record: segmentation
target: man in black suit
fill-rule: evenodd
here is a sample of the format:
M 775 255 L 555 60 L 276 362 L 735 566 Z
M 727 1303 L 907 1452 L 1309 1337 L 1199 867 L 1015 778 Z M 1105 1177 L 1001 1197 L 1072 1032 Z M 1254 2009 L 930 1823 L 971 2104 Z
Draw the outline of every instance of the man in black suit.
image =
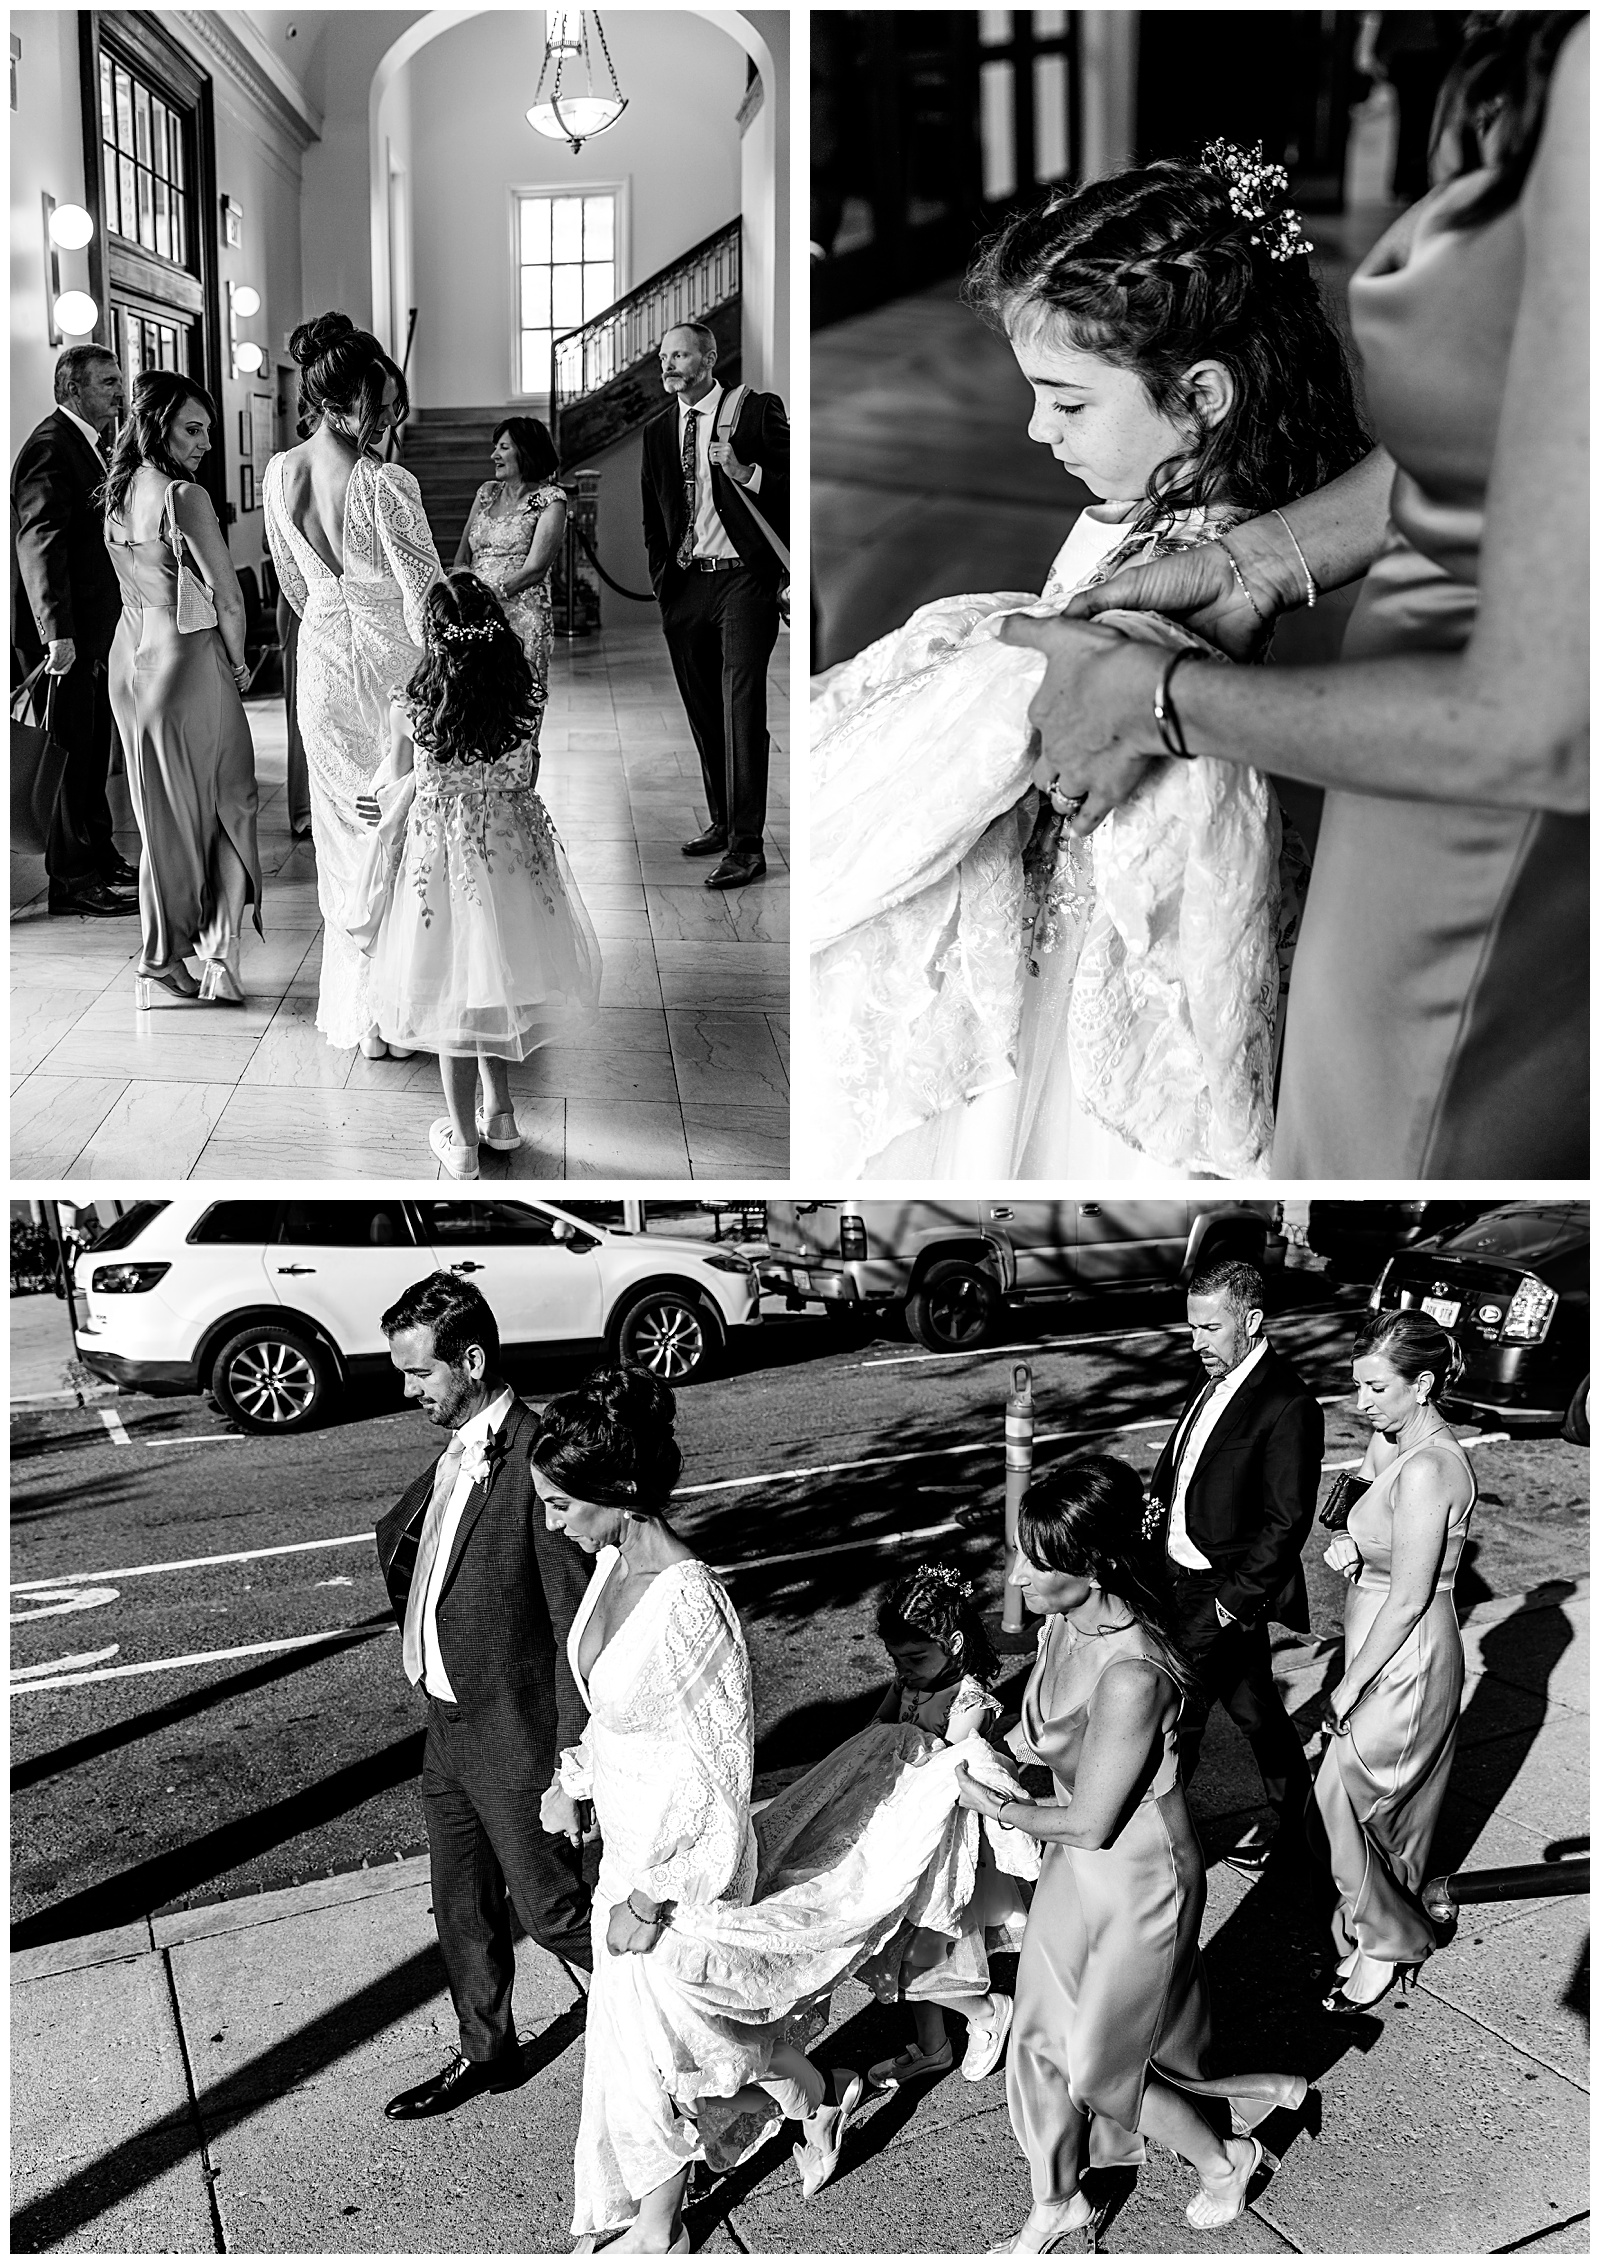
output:
M 1152 1510 L 1164 1524 L 1167 1567 L 1176 1601 L 1180 1645 L 1201 1683 L 1202 1697 L 1186 1706 L 1179 1728 L 1179 1761 L 1186 1783 L 1194 1770 L 1210 1705 L 1220 1700 L 1249 1741 L 1279 1825 L 1276 1843 L 1250 1837 L 1228 1856 L 1229 1863 L 1253 1876 L 1262 1869 L 1273 1844 L 1287 1855 L 1302 1851 L 1311 1784 L 1304 1751 L 1273 1684 L 1268 1619 L 1309 1630 L 1308 1598 L 1300 1556 L 1316 1505 L 1324 1432 L 1322 1411 L 1300 1376 L 1270 1345 L 1264 1332 L 1264 1287 L 1257 1270 L 1241 1261 L 1225 1261 L 1198 1274 L 1189 1291 L 1186 1317 L 1203 1371 L 1157 1464 L 1150 1487 Z
M 59 357 L 54 374 L 56 409 L 32 431 L 16 459 L 11 482 L 13 549 L 13 681 L 20 682 L 43 660 L 57 687 L 53 729 L 68 757 L 47 844 L 50 913 L 124 917 L 137 911 L 137 873 L 116 851 L 107 793 L 112 728 L 106 667 L 121 608 L 119 583 L 105 544 L 97 491 L 106 474 L 109 443 L 124 405 L 123 373 L 105 346 L 72 346 Z M 44 721 L 47 686 L 42 678 L 33 693 L 34 719 Z
M 751 500 L 786 547 L 789 533 L 789 429 L 779 397 L 748 391 L 728 437 L 717 438 L 717 414 L 724 392 L 715 376 L 716 342 L 708 327 L 687 323 L 665 333 L 659 348 L 663 384 L 674 406 L 644 428 L 642 466 L 643 533 L 669 651 L 701 761 L 710 822 L 705 832 L 682 846 L 686 857 L 719 857 L 705 884 L 714 890 L 743 886 L 763 876 L 769 745 L 766 716 L 766 669 L 777 638 L 783 567 L 748 506 Z
M 512 1906 L 532 1939 L 586 1976 L 592 1962 L 577 1810 L 559 1786 L 558 1753 L 579 1741 L 587 1718 L 567 1661 L 566 1638 L 592 1568 L 573 1542 L 547 1529 L 527 1465 L 540 1426 L 499 1377 L 499 1332 L 487 1302 L 473 1285 L 441 1271 L 412 1286 L 381 1319 L 393 1362 L 431 1422 L 451 1435 L 444 1451 L 376 1527 L 379 1558 L 402 1634 L 404 1668 L 427 1708 L 422 1780 L 436 1923 L 460 2031 L 460 2050 L 438 2075 L 389 2101 L 387 2115 L 402 2120 L 438 2115 L 485 2091 L 511 2089 L 521 2078 L 521 2059 L 512 2016 Z

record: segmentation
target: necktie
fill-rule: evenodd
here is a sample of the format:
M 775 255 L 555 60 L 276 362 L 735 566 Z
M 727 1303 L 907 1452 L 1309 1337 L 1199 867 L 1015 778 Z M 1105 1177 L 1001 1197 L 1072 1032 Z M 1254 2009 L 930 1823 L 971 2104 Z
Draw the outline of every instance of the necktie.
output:
M 403 1638 L 403 1668 L 409 1682 L 420 1683 L 424 1672 L 423 1623 L 427 1593 L 438 1552 L 441 1532 L 465 1449 L 465 1441 L 459 1432 L 453 1435 L 436 1465 L 432 1494 L 418 1545 L 417 1558 L 407 1604 Z
M 690 408 L 686 413 L 683 423 L 681 465 L 687 515 L 686 528 L 677 553 L 676 562 L 680 567 L 687 567 L 693 560 L 697 506 L 697 450 L 698 412 Z

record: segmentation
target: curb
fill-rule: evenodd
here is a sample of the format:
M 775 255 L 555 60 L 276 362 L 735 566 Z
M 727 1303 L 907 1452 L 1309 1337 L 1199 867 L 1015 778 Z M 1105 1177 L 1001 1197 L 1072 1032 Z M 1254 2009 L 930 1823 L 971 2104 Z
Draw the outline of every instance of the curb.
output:
M 112 1383 L 84 1388 L 72 1388 L 12 1397 L 9 1403 L 11 1413 L 40 1412 L 75 1406 L 80 1408 L 120 1396 L 120 1387 Z

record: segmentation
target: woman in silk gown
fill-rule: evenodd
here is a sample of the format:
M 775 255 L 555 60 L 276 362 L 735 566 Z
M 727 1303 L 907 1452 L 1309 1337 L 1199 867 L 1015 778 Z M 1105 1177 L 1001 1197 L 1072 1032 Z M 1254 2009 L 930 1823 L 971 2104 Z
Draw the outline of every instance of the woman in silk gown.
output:
M 1453 1762 L 1464 1681 L 1464 1657 L 1452 1591 L 1477 1492 L 1471 1463 L 1434 1403 L 1462 1366 L 1453 1338 L 1423 1313 L 1407 1311 L 1378 1314 L 1357 1340 L 1354 1365 L 1359 1410 L 1375 1429 L 1360 1475 L 1370 1482 L 1326 1557 L 1351 1583 L 1346 1602 L 1344 1671 L 1328 1701 L 1330 1736 L 1315 1788 L 1340 1898 L 1332 1923 L 1340 1983 L 1325 2001 L 1329 2010 L 1357 2011 L 1377 2002 L 1397 1977 L 1414 1971 L 1435 1945 L 1434 1929 L 1418 1901 Z
M 541 711 L 547 699 L 553 632 L 551 577 L 566 525 L 566 495 L 554 478 L 559 460 L 547 429 L 539 419 L 520 416 L 504 419 L 494 430 L 492 454 L 495 476 L 478 489 L 453 562 L 453 570 L 470 569 L 497 594 L 529 662 Z
M 1242 656 L 1272 616 L 1366 572 L 1338 666 L 1235 673 L 1180 668 L 1170 689 L 1192 747 L 1230 761 L 1260 761 L 1328 791 L 1295 968 L 1280 1088 L 1274 1175 L 1298 1178 L 1588 1175 L 1587 463 L 1587 306 L 1570 281 L 1588 265 L 1588 19 L 1528 12 L 1482 20 L 1443 98 L 1445 178 L 1380 241 L 1352 279 L 1349 309 L 1381 449 L 1360 472 L 1233 531 L 1229 541 L 1253 592 L 1254 616 L 1215 546 L 1111 581 L 1072 609 L 1158 605 Z M 1067 621 L 1027 632 L 1047 657 L 1045 752 L 1066 791 L 1088 791 L 1085 823 L 1125 792 L 1148 734 L 1151 671 Z
M 1043 1859 L 1018 1970 L 1006 2089 L 1013 2129 L 1030 2166 L 1034 2207 L 1014 2247 L 1037 2253 L 1096 2221 L 1078 2180 L 1084 2167 L 1139 2164 L 1151 2136 L 1178 2151 L 1201 2175 L 1187 2214 L 1196 2229 L 1215 2230 L 1239 2216 L 1262 2155 L 1253 2137 L 1219 2139 L 1213 2126 L 1226 2101 L 1246 2132 L 1277 2107 L 1295 2108 L 1305 2097 L 1305 2079 L 1271 2073 L 1209 2076 L 1210 2012 L 1199 1942 L 1207 1880 L 1177 1765 L 1176 1726 L 1190 1676 L 1165 1632 L 1156 1577 L 1139 1559 L 1143 1487 L 1136 1471 L 1116 1459 L 1083 1457 L 1036 1483 L 1022 1511 L 1014 1579 L 1045 1622 L 1012 1749 L 1051 1768 L 1056 1799 L 1034 1804 L 968 1785 L 962 1797 L 997 1824 L 1041 1839 Z
M 244 907 L 251 904 L 260 931 L 261 876 L 256 836 L 257 796 L 253 745 L 239 690 L 245 678 L 243 601 L 210 499 L 192 479 L 209 446 L 214 417 L 208 397 L 174 372 L 152 372 L 135 382 L 129 419 L 118 435 L 108 476 L 105 540 L 121 586 L 123 610 L 109 659 L 109 691 L 141 842 L 139 885 L 141 943 L 135 991 L 139 1006 L 190 999 L 242 1004 L 238 961 Z M 178 543 L 184 543 L 187 569 L 213 597 L 218 626 L 180 631 L 177 624 Z M 190 953 L 204 963 L 198 984 L 183 962 Z
M 587 2015 L 582 2111 L 576 2157 L 574 2230 L 584 2247 L 620 2225 L 626 2249 L 672 2246 L 690 2162 L 729 2170 L 754 2152 L 786 2118 L 802 2124 L 797 2160 L 808 2198 L 832 2177 L 847 2121 L 863 2093 L 859 2074 L 814 2066 L 805 2051 L 827 2025 L 831 1992 L 854 1974 L 893 1997 L 910 1937 L 919 1927 L 960 1940 L 976 1887 L 981 1825 L 958 1804 L 957 1769 L 964 1755 L 986 1784 L 1015 1792 L 1013 1774 L 976 1736 L 955 1747 L 914 1723 L 875 1723 L 786 1789 L 752 1822 L 753 1714 L 748 1657 L 736 1613 L 721 1583 L 676 1537 L 661 1515 L 678 1467 L 666 1388 L 619 1370 L 599 1370 L 580 1391 L 552 1403 L 530 1469 L 548 1521 L 596 1558 L 596 1570 L 569 1635 L 569 1660 L 591 1716 L 582 1743 L 561 1756 L 561 1784 L 572 1798 L 593 1801 L 604 1848 L 593 1908 L 595 1964 Z M 1038 1862 L 1019 1833 L 990 1833 L 998 1864 L 1030 1876 Z
M 421 604 L 441 569 L 415 477 L 374 453 L 386 432 L 407 413 L 403 380 L 375 340 L 338 315 L 326 315 L 296 330 L 290 346 L 301 366 L 301 428 L 310 438 L 268 462 L 263 481 L 264 525 L 281 588 L 300 620 L 297 650 L 297 711 L 309 769 L 312 824 L 323 935 L 316 1024 L 331 1045 L 381 1057 L 387 1050 L 376 1029 L 369 998 L 370 962 L 347 929 L 370 838 L 355 806 L 390 747 L 391 703 L 401 697 L 421 657 Z

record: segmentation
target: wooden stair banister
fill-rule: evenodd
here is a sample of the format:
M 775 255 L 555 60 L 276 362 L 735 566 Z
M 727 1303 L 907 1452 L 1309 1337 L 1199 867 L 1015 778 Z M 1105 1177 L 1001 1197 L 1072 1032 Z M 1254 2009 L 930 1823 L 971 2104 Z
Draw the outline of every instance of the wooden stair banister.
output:
M 737 381 L 739 357 L 742 221 L 735 217 L 588 322 L 553 341 L 550 422 L 565 470 L 629 434 L 660 409 L 664 400 L 656 351 L 666 329 L 695 321 L 710 327 L 717 339 L 719 373 L 725 381 Z

